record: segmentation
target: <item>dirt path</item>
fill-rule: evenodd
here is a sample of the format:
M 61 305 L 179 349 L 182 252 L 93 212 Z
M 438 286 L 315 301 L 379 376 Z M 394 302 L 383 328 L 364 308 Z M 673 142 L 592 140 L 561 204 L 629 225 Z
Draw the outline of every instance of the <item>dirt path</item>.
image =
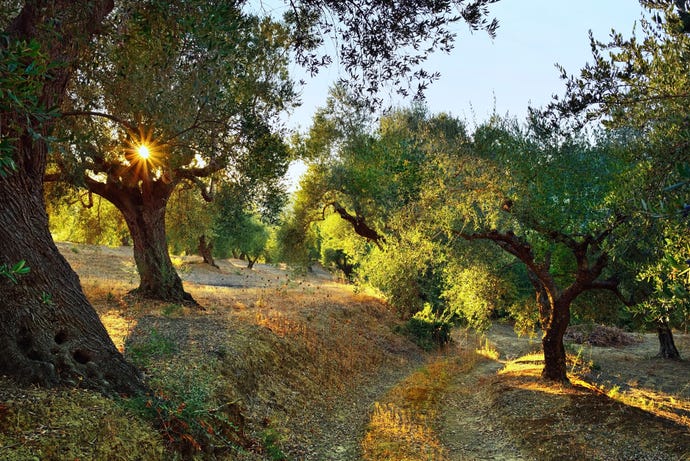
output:
M 341 398 L 330 412 L 323 414 L 317 429 L 313 433 L 308 447 L 301 447 L 305 454 L 299 459 L 318 461 L 349 461 L 362 459 L 362 440 L 369 422 L 374 403 L 380 400 L 387 391 L 421 364 L 421 356 L 419 362 L 413 362 L 401 368 L 386 371 L 382 374 L 374 376 L 370 381 L 360 386 Z
M 495 460 L 500 461 L 525 460 L 518 447 L 511 441 L 511 437 L 492 413 L 492 399 L 487 381 L 503 367 L 503 361 L 486 358 L 481 360 L 467 373 L 460 373 L 454 378 L 443 399 L 443 411 L 438 422 L 438 434 L 441 441 L 446 448 L 450 460 Z M 509 327 L 497 325 L 489 333 L 490 347 L 500 354 L 500 357 L 513 357 L 526 352 L 535 346 L 525 338 L 516 338 Z
M 495 421 L 491 414 L 491 401 L 487 391 L 483 389 L 484 381 L 499 370 L 503 365 L 499 362 L 487 359 L 480 362 L 468 373 L 459 375 L 448 389 L 443 405 L 444 411 L 440 420 L 439 438 L 447 450 L 450 460 L 493 460 L 502 461 L 527 459 L 520 454 L 519 449 L 511 443 L 509 435 L 504 431 L 499 422 Z

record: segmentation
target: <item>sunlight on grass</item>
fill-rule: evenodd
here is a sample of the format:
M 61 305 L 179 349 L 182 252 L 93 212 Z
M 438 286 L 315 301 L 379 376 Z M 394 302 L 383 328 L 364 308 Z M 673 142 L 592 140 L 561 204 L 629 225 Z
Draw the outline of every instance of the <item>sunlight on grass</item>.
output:
M 683 398 L 679 396 L 645 388 L 630 387 L 626 390 L 621 390 L 620 386 L 613 386 L 609 388 L 602 386 L 598 386 L 578 377 L 574 377 L 570 380 L 574 385 L 578 385 L 588 389 L 605 395 L 611 399 L 631 407 L 635 407 L 650 413 L 656 416 L 670 420 L 682 425 L 687 426 L 690 430 L 690 400 Z
M 554 395 L 561 395 L 573 393 L 578 387 L 588 389 L 625 405 L 638 408 L 657 416 L 670 420 L 682 425 L 690 427 L 690 400 L 677 395 L 672 395 L 656 390 L 638 387 L 633 381 L 624 391 L 619 385 L 597 385 L 585 379 L 577 372 L 568 374 L 572 386 L 564 386 L 559 384 L 549 383 L 541 379 L 541 371 L 543 367 L 543 354 L 530 354 L 506 363 L 504 368 L 498 374 L 513 378 L 510 385 L 516 388 Z M 568 355 L 569 361 L 577 360 L 577 357 Z
M 384 399 L 384 403 L 376 402 L 368 427 L 367 432 L 362 442 L 363 458 L 368 461 L 401 460 L 449 460 L 448 454 L 436 435 L 434 426 L 441 410 L 443 396 L 456 375 L 469 372 L 481 358 L 473 349 L 457 349 L 450 358 L 440 358 L 411 375 L 391 390 Z
M 364 459 L 369 460 L 437 460 L 441 461 L 449 459 L 445 449 L 438 440 L 433 430 L 423 421 L 419 422 L 419 416 L 412 411 L 403 409 L 393 404 L 383 404 L 376 403 L 370 422 L 368 431 L 363 442 L 364 454 Z
M 137 314 L 132 305 L 123 299 L 130 287 L 125 282 L 115 282 L 104 284 L 99 279 L 94 279 L 93 283 L 82 283 L 85 293 L 93 305 L 99 315 L 100 319 L 116 347 L 122 353 L 124 353 L 126 340 L 137 325 Z
M 489 339 L 485 337 L 481 342 L 481 347 L 476 349 L 476 353 L 484 357 L 495 361 L 499 359 L 500 354 L 495 345 L 489 341 Z
M 115 401 L 85 390 L 75 389 L 46 389 L 38 387 L 20 388 L 0 377 L 0 389 L 2 396 L 0 407 L 0 459 L 7 461 L 48 460 L 118 460 L 122 459 L 159 460 L 171 459 L 165 453 L 163 441 L 158 433 L 145 421 L 120 408 Z
M 100 316 L 101 320 L 117 349 L 122 353 L 124 353 L 126 340 L 137 325 L 136 319 L 124 317 L 120 310 L 110 310 Z
M 534 353 L 519 357 L 519 358 L 506 362 L 504 368 L 497 373 L 502 374 L 526 374 L 533 375 L 536 371 L 539 375 L 543 367 L 544 358 L 543 353 Z
M 515 388 L 548 394 L 557 395 L 564 395 L 570 393 L 571 389 L 570 386 L 546 381 L 541 378 L 541 374 L 544 366 L 544 358 L 543 353 L 532 353 L 520 357 L 505 364 L 504 368 L 497 373 L 512 379 L 511 384 Z

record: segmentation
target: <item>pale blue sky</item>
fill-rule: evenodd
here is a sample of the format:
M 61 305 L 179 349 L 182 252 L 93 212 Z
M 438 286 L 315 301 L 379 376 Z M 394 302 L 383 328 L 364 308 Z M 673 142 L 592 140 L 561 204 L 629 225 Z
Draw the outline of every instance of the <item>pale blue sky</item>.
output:
M 592 30 L 596 39 L 606 40 L 612 28 L 628 36 L 632 33 L 634 22 L 639 21 L 642 10 L 637 0 L 501 0 L 490 9 L 501 24 L 493 41 L 484 33 L 471 34 L 463 24 L 457 24 L 458 39 L 452 55 L 435 54 L 425 67 L 441 71 L 441 79 L 433 84 L 427 92 L 427 102 L 432 112 L 447 112 L 471 122 L 484 120 L 493 112 L 494 106 L 499 114 L 509 113 L 520 118 L 524 116 L 529 105 L 540 106 L 546 104 L 554 93 L 562 93 L 564 87 L 554 63 L 562 64 L 570 73 L 577 73 L 582 66 L 592 59 L 587 32 Z M 303 105 L 288 116 L 288 127 L 305 130 L 310 124 L 315 109 L 324 104 L 329 86 L 337 75 L 338 69 L 334 68 L 313 79 L 308 79 L 303 91 Z M 295 68 L 296 75 L 304 76 Z

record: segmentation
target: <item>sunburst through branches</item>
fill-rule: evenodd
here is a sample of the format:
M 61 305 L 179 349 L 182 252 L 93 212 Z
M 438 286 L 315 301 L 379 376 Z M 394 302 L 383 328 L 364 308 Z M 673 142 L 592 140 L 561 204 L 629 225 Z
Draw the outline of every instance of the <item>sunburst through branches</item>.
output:
M 129 138 L 125 152 L 125 156 L 135 176 L 139 180 L 147 180 L 159 174 L 162 165 L 163 155 L 162 147 L 154 137 L 153 130 L 146 130 L 140 127 L 137 133 L 129 133 Z

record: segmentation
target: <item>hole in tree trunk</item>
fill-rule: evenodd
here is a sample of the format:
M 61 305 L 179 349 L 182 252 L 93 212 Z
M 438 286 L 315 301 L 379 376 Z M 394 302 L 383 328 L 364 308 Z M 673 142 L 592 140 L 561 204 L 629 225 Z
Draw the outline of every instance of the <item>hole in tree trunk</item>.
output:
M 89 351 L 78 349 L 73 352 L 73 357 L 78 363 L 85 364 L 91 361 L 92 357 L 92 355 Z
M 64 343 L 68 340 L 68 334 L 66 330 L 61 330 L 56 333 L 56 334 L 54 339 L 56 344 L 60 345 Z
M 21 351 L 23 351 L 25 354 L 32 349 L 32 342 L 30 337 L 22 335 L 17 338 L 17 345 Z

